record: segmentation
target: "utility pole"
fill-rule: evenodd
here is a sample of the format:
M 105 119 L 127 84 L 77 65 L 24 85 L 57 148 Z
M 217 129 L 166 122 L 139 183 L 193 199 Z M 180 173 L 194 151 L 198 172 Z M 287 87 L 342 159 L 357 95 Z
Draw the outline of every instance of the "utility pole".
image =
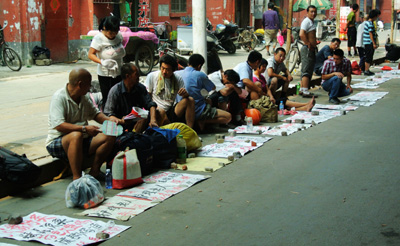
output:
M 289 28 L 292 28 L 292 24 L 293 8 L 293 0 L 289 0 L 289 8 L 287 24 L 287 30 L 286 47 L 286 54 L 287 52 L 286 61 L 286 67 L 288 67 L 289 63 L 289 55 L 291 43 L 292 30 Z
M 376 0 L 372 0 L 372 9 L 376 9 Z
M 341 0 L 335 0 L 337 1 L 336 12 L 336 37 L 339 37 L 340 35 L 340 4 Z
M 205 60 L 205 64 L 204 64 L 202 69 L 206 74 L 207 72 L 207 47 L 206 36 L 207 38 L 206 31 L 206 0 L 192 0 L 192 12 L 193 18 L 192 16 L 193 32 L 193 53 L 197 53 L 202 55 L 203 56 Z
M 396 1 L 392 0 L 391 11 L 391 28 L 390 41 L 393 45 L 394 41 L 393 35 L 394 33 L 395 19 L 394 6 L 395 2 Z

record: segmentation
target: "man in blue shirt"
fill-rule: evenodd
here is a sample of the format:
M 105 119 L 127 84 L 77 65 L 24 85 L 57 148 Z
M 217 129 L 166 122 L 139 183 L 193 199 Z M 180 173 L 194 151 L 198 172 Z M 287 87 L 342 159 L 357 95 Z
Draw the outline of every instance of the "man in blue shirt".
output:
M 322 66 L 323 68 L 324 61 L 333 57 L 333 54 L 334 50 L 338 49 L 341 43 L 340 39 L 336 38 L 333 38 L 330 45 L 326 45 L 317 53 L 316 57 L 316 61 L 314 69 L 314 71 L 317 75 L 321 76 Z
M 189 66 L 184 69 L 183 72 L 179 73 L 183 80 L 187 91 L 191 97 L 195 100 L 195 118 L 199 125 L 200 130 L 204 129 L 205 124 L 210 124 L 214 123 L 221 124 L 228 124 L 231 120 L 231 114 L 228 112 L 211 106 L 206 100 L 204 96 L 202 95 L 201 90 L 204 89 L 208 92 L 215 89 L 215 85 L 208 78 L 206 74 L 200 71 L 205 62 L 205 60 L 203 56 L 199 54 L 193 54 L 189 59 Z

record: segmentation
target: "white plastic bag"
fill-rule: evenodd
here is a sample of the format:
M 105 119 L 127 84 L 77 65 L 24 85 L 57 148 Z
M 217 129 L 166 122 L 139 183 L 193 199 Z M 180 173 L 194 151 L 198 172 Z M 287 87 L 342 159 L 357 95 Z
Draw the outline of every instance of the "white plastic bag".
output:
M 65 196 L 66 201 L 66 205 L 68 208 L 77 207 L 88 209 L 93 207 L 104 201 L 104 193 L 101 185 L 99 181 L 92 176 L 88 174 L 83 173 L 81 178 L 75 180 L 70 183 L 67 188 Z

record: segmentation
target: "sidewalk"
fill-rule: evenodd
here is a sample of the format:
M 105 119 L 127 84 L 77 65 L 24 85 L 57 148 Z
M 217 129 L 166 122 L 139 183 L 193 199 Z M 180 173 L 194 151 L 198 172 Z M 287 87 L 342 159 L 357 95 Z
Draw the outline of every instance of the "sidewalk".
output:
M 2 103 L 0 107 L 2 114 L 0 121 L 0 145 L 9 149 L 19 154 L 26 154 L 28 158 L 36 164 L 41 166 L 46 170 L 38 181 L 38 185 L 52 180 L 63 168 L 64 164 L 53 159 L 47 152 L 44 144 L 47 134 L 48 107 L 52 94 L 58 89 L 65 85 L 67 81 L 69 71 L 73 68 L 78 67 L 84 67 L 91 72 L 93 81 L 97 79 L 96 72 L 96 64 L 88 61 L 77 61 L 79 62 L 68 64 L 56 64 L 46 67 L 33 66 L 32 68 L 28 68 L 24 67 L 20 72 L 13 72 L 4 67 L 0 67 L 0 98 L 2 98 Z M 221 60 L 225 69 L 230 68 L 247 58 L 248 53 L 240 50 L 236 54 L 232 55 L 225 53 L 220 53 Z M 314 92 L 319 95 L 317 103 L 328 104 L 328 98 L 326 93 L 319 87 L 314 87 Z M 200 134 L 205 144 L 212 143 L 214 134 Z M 14 187 L 8 187 L 6 191 L 4 188 L 0 189 L 0 197 L 9 193 Z M 375 59 L 384 55 L 384 48 L 380 47 L 376 52 Z M 291 100 L 301 102 L 305 102 L 309 100 L 294 96 Z M 291 85 L 296 85 L 300 80 L 299 75 L 294 74 L 294 80 Z M 330 42 L 325 42 L 319 46 L 322 47 Z M 344 47 L 345 42 L 340 46 Z M 265 55 L 265 50 L 261 52 Z M 145 77 L 141 77 L 144 82 Z M 221 129 L 222 132 L 227 129 Z

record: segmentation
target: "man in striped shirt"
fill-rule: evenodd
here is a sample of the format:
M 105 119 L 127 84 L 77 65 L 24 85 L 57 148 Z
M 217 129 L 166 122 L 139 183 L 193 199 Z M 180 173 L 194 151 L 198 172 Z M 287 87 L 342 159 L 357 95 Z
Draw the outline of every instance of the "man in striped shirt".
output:
M 322 86 L 324 90 L 329 92 L 329 102 L 335 104 L 339 104 L 340 102 L 339 97 L 347 96 L 354 91 L 350 85 L 351 81 L 351 64 L 349 60 L 344 57 L 344 52 L 340 49 L 336 49 L 333 53 L 333 57 L 325 61 L 322 70 Z M 341 82 L 346 75 L 347 79 L 347 86 Z
M 378 18 L 379 12 L 376 10 L 371 10 L 368 17 L 368 21 L 366 22 L 365 23 L 363 37 L 363 41 L 365 52 L 365 70 L 364 75 L 370 76 L 375 74 L 369 70 L 371 64 L 373 60 L 374 50 L 378 48 L 377 47 L 376 38 L 377 38 L 375 28 L 373 22 Z

